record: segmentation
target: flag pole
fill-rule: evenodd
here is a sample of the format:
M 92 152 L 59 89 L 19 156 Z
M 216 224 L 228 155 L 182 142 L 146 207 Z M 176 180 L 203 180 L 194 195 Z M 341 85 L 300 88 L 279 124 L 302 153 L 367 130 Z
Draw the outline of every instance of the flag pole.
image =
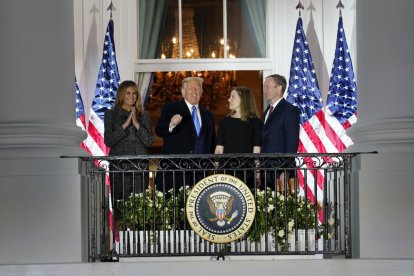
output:
M 342 9 L 344 9 L 344 6 L 341 0 L 339 0 L 338 4 L 336 6 L 337 9 L 339 9 L 339 14 L 341 18 L 342 16 Z
M 98 73 L 96 84 L 95 93 L 89 115 L 88 134 L 89 142 L 88 146 L 93 156 L 98 156 L 96 160 L 100 160 L 100 167 L 105 170 L 109 170 L 109 162 L 98 157 L 100 156 L 108 156 L 109 149 L 104 142 L 104 115 L 107 110 L 113 108 L 120 79 L 118 67 L 115 52 L 115 42 L 113 36 L 113 27 L 112 13 L 115 9 L 112 1 L 107 9 L 110 13 L 110 18 L 105 32 L 101 64 Z M 105 171 L 104 181 L 108 194 L 108 203 L 104 204 L 104 208 L 108 208 L 108 218 L 110 241 L 112 247 L 108 254 L 105 250 L 105 255 L 101 256 L 101 261 L 110 261 L 114 262 L 119 261 L 119 235 L 116 224 L 117 219 L 114 212 L 115 201 L 114 190 L 114 184 L 108 171 Z
M 302 4 L 300 0 L 299 1 L 299 2 L 296 7 L 297 10 L 299 10 L 299 17 L 301 17 L 301 13 L 303 9 L 304 11 L 304 6 Z
M 113 4 L 111 0 L 109 7 L 108 5 L 107 11 L 110 11 L 110 18 L 112 21 L 112 18 Z

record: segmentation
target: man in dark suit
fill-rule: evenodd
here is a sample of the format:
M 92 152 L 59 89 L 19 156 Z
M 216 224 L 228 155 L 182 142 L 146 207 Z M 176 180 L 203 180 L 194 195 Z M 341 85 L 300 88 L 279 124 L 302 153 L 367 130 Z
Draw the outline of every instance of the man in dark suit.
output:
M 183 78 L 181 90 L 183 99 L 175 102 L 165 103 L 162 109 L 155 131 L 157 135 L 163 138 L 163 146 L 160 154 L 206 154 L 214 152 L 215 142 L 215 132 L 214 117 L 212 113 L 199 104 L 200 99 L 202 95 L 202 87 L 203 79 L 196 77 Z M 172 182 L 172 173 L 165 173 L 165 180 L 158 175 L 157 178 L 157 185 L 158 189 L 167 191 L 173 187 Z M 175 188 L 178 189 L 183 185 L 182 173 L 176 171 L 175 176 Z M 192 176 L 187 172 L 187 177 L 185 177 L 186 185 L 193 185 Z M 202 177 L 196 173 L 196 181 Z M 172 167 L 170 163 L 167 167 Z
M 300 124 L 299 109 L 288 102 L 283 97 L 287 85 L 285 77 L 280 75 L 275 74 L 267 77 L 264 83 L 264 95 L 268 101 L 269 105 L 264 114 L 264 125 L 262 129 L 262 144 L 261 151 L 264 153 L 297 153 L 299 142 L 299 134 Z M 272 187 L 274 187 L 274 174 L 269 173 L 266 177 L 269 184 L 270 182 Z M 274 163 L 278 165 L 284 160 L 278 160 Z M 281 178 L 285 178 L 283 174 L 278 173 L 277 175 L 281 175 Z M 294 160 L 290 160 L 292 166 Z

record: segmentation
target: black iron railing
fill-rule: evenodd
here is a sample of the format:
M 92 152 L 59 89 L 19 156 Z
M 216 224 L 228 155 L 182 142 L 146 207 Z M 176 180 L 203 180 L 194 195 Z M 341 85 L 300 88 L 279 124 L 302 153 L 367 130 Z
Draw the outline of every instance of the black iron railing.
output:
M 307 255 L 314 254 L 351 256 L 350 185 L 351 159 L 357 154 L 248 154 L 224 155 L 155 155 L 112 157 L 81 157 L 89 193 L 89 260 L 116 260 L 120 257 L 171 256 L 215 256 L 219 258 L 228 255 Z M 191 190 L 198 181 L 210 176 L 223 174 L 237 177 L 248 186 L 255 200 L 256 212 L 252 226 L 243 236 L 232 242 L 220 244 L 205 240 L 193 230 L 186 217 L 186 202 Z

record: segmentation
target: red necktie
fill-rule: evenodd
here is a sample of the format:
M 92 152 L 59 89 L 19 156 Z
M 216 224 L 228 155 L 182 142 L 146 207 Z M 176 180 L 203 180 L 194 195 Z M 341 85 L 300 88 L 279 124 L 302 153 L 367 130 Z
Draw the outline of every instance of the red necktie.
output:
M 268 117 L 268 119 L 271 114 L 274 108 L 272 105 L 269 107 Z
M 269 119 L 271 114 L 273 110 L 274 109 L 272 105 L 270 105 L 269 108 L 268 113 L 265 119 L 265 123 L 266 123 L 268 119 Z

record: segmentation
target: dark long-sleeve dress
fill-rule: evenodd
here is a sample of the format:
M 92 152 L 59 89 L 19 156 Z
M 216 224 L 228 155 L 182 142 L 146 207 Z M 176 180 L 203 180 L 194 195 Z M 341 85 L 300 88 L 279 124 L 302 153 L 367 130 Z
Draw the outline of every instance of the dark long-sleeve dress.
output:
M 140 128 L 138 129 L 132 124 L 124 130 L 122 126 L 129 116 L 129 112 L 121 108 L 106 111 L 104 123 L 105 127 L 104 138 L 104 143 L 110 148 L 108 156 L 130 156 L 148 154 L 148 148 L 153 144 L 153 135 L 151 129 L 149 112 L 144 111 L 140 122 Z M 132 160 L 112 160 L 110 165 L 111 171 L 116 171 L 111 176 L 111 182 L 112 192 L 116 200 L 128 197 L 131 193 L 142 192 L 146 188 L 148 181 L 148 177 L 147 173 L 140 172 L 140 169 L 147 169 L 147 162 L 135 162 Z
M 240 118 L 224 117 L 220 123 L 217 135 L 216 144 L 224 147 L 223 153 L 252 153 L 255 146 L 260 147 L 261 145 L 261 136 L 262 124 L 260 119 L 256 118 L 251 118 L 246 121 L 242 121 Z M 232 174 L 245 182 L 250 188 L 254 188 L 254 172 L 252 171 L 253 165 L 246 163 L 249 161 L 239 158 L 237 163 L 234 159 L 235 164 L 232 164 L 227 160 L 222 159 L 221 163 L 227 164 L 228 174 Z M 244 167 L 251 169 L 244 172 L 245 171 L 239 169 Z M 232 166 L 237 168 L 240 170 L 231 170 Z

